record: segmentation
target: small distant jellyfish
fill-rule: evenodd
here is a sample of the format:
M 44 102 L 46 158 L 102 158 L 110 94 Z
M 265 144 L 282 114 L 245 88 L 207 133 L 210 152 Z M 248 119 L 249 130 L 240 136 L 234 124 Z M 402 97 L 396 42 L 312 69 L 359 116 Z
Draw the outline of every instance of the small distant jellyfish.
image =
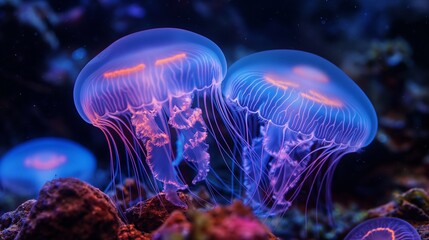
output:
M 368 145 L 373 139 L 377 129 L 377 118 L 373 107 L 365 94 L 346 74 L 333 64 L 318 56 L 303 51 L 285 50 L 274 50 L 256 53 L 239 60 L 231 66 L 226 77 L 222 83 L 222 92 L 230 109 L 223 114 L 232 134 L 240 144 L 244 184 L 246 200 L 260 215 L 273 215 L 285 211 L 296 197 L 306 179 L 321 174 L 322 166 L 328 164 L 327 172 L 323 173 L 323 181 L 329 186 L 335 165 L 342 156 Z
M 85 181 L 91 182 L 96 168 L 96 161 L 94 155 L 88 150 L 79 144 L 69 140 L 60 138 L 40 138 L 25 142 L 15 147 L 6 153 L 0 161 L 0 185 L 6 190 L 20 196 L 29 197 L 35 197 L 45 182 L 55 178 L 66 177 L 75 177 Z
M 388 217 L 377 218 L 368 220 L 360 224 L 353 229 L 345 238 L 345 240 L 419 240 L 421 239 L 418 233 L 414 227 L 407 222 L 398 218 Z
M 155 179 L 163 184 L 163 191 L 169 201 L 178 206 L 187 206 L 178 198 L 177 190 L 186 189 L 188 185 L 177 166 L 181 159 L 175 159 L 174 152 L 196 170 L 196 174 L 192 181 L 193 184 L 206 179 L 209 169 L 210 157 L 206 140 L 208 133 L 206 124 L 203 118 L 203 110 L 199 106 L 198 97 L 204 97 L 219 88 L 226 73 L 226 59 L 217 45 L 205 37 L 189 31 L 171 28 L 162 28 L 138 32 L 124 37 L 113 43 L 87 64 L 78 76 L 74 91 L 75 105 L 82 118 L 89 123 L 101 129 L 106 136 L 111 148 L 112 160 L 118 156 L 118 147 L 113 136 L 115 132 L 124 144 L 127 155 L 128 172 L 134 172 L 135 177 L 142 181 L 146 179 L 147 186 L 158 192 L 157 182 L 152 180 L 145 167 L 147 166 Z M 182 148 L 175 151 L 174 139 L 178 139 Z M 114 171 L 121 175 L 121 169 Z M 111 164 L 120 168 L 121 164 Z

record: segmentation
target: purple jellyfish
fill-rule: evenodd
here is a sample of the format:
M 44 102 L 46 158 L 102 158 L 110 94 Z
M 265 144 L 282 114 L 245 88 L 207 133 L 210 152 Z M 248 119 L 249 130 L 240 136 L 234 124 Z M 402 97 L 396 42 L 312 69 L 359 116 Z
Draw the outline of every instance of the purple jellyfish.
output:
M 364 222 L 353 228 L 351 232 L 345 237 L 345 240 L 420 240 L 421 238 L 415 228 L 407 222 L 398 218 L 388 217 L 381 217 L 379 218 L 371 219 Z
M 143 163 L 144 158 L 155 179 L 163 183 L 167 199 L 178 206 L 187 206 L 177 197 L 176 190 L 186 189 L 187 185 L 180 171 L 172 162 L 174 158 L 173 137 L 185 139 L 180 153 L 196 170 L 196 176 L 192 179 L 193 184 L 206 178 L 209 168 L 210 157 L 207 151 L 209 146 L 205 143 L 208 134 L 201 107 L 193 106 L 195 97 L 204 96 L 215 88 L 218 88 L 226 73 L 226 60 L 218 46 L 203 36 L 182 29 L 165 28 L 142 31 L 126 36 L 113 43 L 86 65 L 77 78 L 74 91 L 75 105 L 82 118 L 103 131 L 109 143 L 112 158 L 118 156 L 118 149 L 112 133 L 117 133 L 127 150 L 128 166 L 138 179 L 148 174 Z M 157 183 L 147 178 L 153 190 L 157 191 Z
M 261 215 L 272 215 L 285 211 L 296 197 L 303 184 L 310 176 L 319 175 L 325 163 L 330 163 L 322 179 L 329 186 L 335 165 L 344 154 L 354 152 L 370 143 L 376 134 L 377 120 L 373 106 L 363 92 L 348 76 L 333 64 L 322 58 L 306 52 L 289 50 L 273 50 L 258 53 L 242 58 L 232 65 L 222 85 L 222 92 L 230 108 L 223 114 L 233 136 L 237 136 L 237 141 L 242 149 L 241 154 L 246 201 Z

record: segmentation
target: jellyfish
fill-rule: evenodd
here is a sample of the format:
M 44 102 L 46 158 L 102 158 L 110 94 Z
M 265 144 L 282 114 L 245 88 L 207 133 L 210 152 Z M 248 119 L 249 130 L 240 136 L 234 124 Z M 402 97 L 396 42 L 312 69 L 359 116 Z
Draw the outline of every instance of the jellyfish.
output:
M 414 227 L 407 222 L 401 219 L 392 217 L 381 217 L 379 218 L 371 219 L 364 222 L 353 228 L 349 234 L 345 238 L 345 240 L 421 240 L 420 236 Z
M 13 148 L 4 155 L 0 161 L 0 185 L 6 190 L 20 196 L 29 197 L 34 197 L 45 183 L 55 178 L 66 177 L 75 177 L 85 181 L 91 182 L 96 168 L 96 161 L 94 155 L 88 150 L 79 144 L 66 139 L 48 137 L 50 138 L 40 138 L 31 140 L 23 143 Z
M 109 143 L 112 159 L 117 158 L 119 163 L 117 142 L 122 142 L 127 154 L 126 160 L 128 165 L 127 170 L 141 181 L 147 182 L 147 186 L 157 193 L 159 188 L 157 183 L 161 183 L 167 199 L 175 205 L 186 206 L 179 198 L 176 192 L 189 187 L 178 165 L 185 159 L 187 164 L 193 167 L 196 172 L 191 184 L 195 184 L 205 179 L 209 171 L 210 157 L 206 140 L 208 133 L 203 111 L 199 104 L 198 98 L 210 94 L 213 89 L 217 89 L 226 74 L 226 59 L 217 45 L 207 38 L 186 30 L 170 28 L 162 28 L 142 31 L 121 38 L 108 47 L 88 63 L 78 76 L 74 90 L 75 105 L 81 117 L 87 122 L 102 130 Z M 120 165 L 116 164 L 115 174 L 120 174 Z M 119 137 L 119 141 L 114 138 L 114 132 Z M 175 155 L 175 145 L 180 147 Z M 173 144 L 176 138 L 181 144 Z M 182 156 L 179 160 L 173 155 Z
M 237 140 L 239 148 L 245 193 L 245 201 L 252 206 L 259 215 L 273 215 L 285 211 L 296 197 L 306 180 L 313 176 L 312 181 L 316 181 L 315 176 L 323 176 L 322 180 L 329 186 L 335 165 L 342 156 L 348 153 L 357 151 L 371 142 L 376 132 L 377 120 L 373 106 L 361 89 L 342 71 L 329 61 L 307 52 L 291 50 L 272 50 L 253 54 L 239 60 L 231 66 L 226 77 L 222 83 L 222 92 L 229 107 L 222 114 L 227 123 L 228 129 Z M 328 169 L 322 174 L 322 165 Z M 311 192 L 315 184 L 311 184 Z

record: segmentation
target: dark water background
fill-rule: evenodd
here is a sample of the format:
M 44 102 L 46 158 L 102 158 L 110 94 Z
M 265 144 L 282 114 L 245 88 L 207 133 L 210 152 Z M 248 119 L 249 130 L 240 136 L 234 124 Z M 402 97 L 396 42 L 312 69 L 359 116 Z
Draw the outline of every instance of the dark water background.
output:
M 89 60 L 118 38 L 134 32 L 157 27 L 174 27 L 187 29 L 207 37 L 216 43 L 224 51 L 229 65 L 241 57 L 257 51 L 273 49 L 296 49 L 315 53 L 338 65 L 358 83 L 373 102 L 380 120 L 379 132 L 376 140 L 362 152 L 345 157 L 338 166 L 333 183 L 334 200 L 344 204 L 357 203 L 361 209 L 375 207 L 388 201 L 394 192 L 401 192 L 413 187 L 429 188 L 429 93 L 428 89 L 429 65 L 429 0 L 394 0 L 316 1 L 312 0 L 292 1 L 220 1 L 216 0 L 174 1 L 122 1 L 116 0 L 10 1 L 0 0 L 0 156 L 17 144 L 33 138 L 52 136 L 68 138 L 77 141 L 93 151 L 99 161 L 100 168 L 108 170 L 108 150 L 104 135 L 96 128 L 83 121 L 75 109 L 73 98 L 73 85 L 79 71 Z

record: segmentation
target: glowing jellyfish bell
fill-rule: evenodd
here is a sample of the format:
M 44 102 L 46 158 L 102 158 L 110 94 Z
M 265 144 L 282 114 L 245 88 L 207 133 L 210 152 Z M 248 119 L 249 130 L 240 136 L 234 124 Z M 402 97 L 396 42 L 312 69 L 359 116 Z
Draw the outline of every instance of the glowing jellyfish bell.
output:
M 155 179 L 163 183 L 167 199 L 177 205 L 185 206 L 176 194 L 176 190 L 188 188 L 183 180 L 180 171 L 172 164 L 173 158 L 172 136 L 183 137 L 183 158 L 196 167 L 196 175 L 192 182 L 195 183 L 205 179 L 209 168 L 208 146 L 205 142 L 207 135 L 207 128 L 202 116 L 201 108 L 192 106 L 194 95 L 205 95 L 221 82 L 226 72 L 226 61 L 219 47 L 207 38 L 189 31 L 170 28 L 162 28 L 138 32 L 124 37 L 115 42 L 88 63 L 80 73 L 75 84 L 74 96 L 76 108 L 83 119 L 102 130 L 111 144 L 112 155 L 116 155 L 118 149 L 111 134 L 116 132 L 126 147 L 131 168 L 139 179 L 144 171 L 140 151 L 143 155 Z M 156 191 L 156 183 L 149 180 L 149 184 Z
M 0 182 L 3 188 L 9 191 L 22 196 L 35 196 L 44 184 L 46 182 L 55 178 L 66 177 L 75 177 L 85 181 L 91 181 L 96 167 L 96 160 L 92 153 L 82 146 L 70 140 L 58 138 L 41 138 L 25 142 L 15 147 L 6 153 L 0 161 Z
M 415 228 L 407 222 L 398 218 L 388 217 L 381 217 L 379 218 L 371 219 L 364 222 L 355 227 L 345 238 L 345 240 L 420 240 L 421 238 Z
M 275 214 L 287 209 L 307 178 L 313 173 L 319 174 L 323 163 L 330 163 L 328 170 L 323 179 L 329 184 L 335 164 L 345 153 L 353 152 L 369 144 L 376 134 L 377 120 L 373 106 L 362 91 L 346 74 L 333 64 L 318 56 L 306 52 L 290 50 L 273 50 L 253 54 L 239 60 L 231 66 L 225 79 L 222 84 L 222 92 L 232 109 L 225 117 L 232 132 L 241 137 L 244 148 L 242 155 L 247 201 L 264 214 Z

